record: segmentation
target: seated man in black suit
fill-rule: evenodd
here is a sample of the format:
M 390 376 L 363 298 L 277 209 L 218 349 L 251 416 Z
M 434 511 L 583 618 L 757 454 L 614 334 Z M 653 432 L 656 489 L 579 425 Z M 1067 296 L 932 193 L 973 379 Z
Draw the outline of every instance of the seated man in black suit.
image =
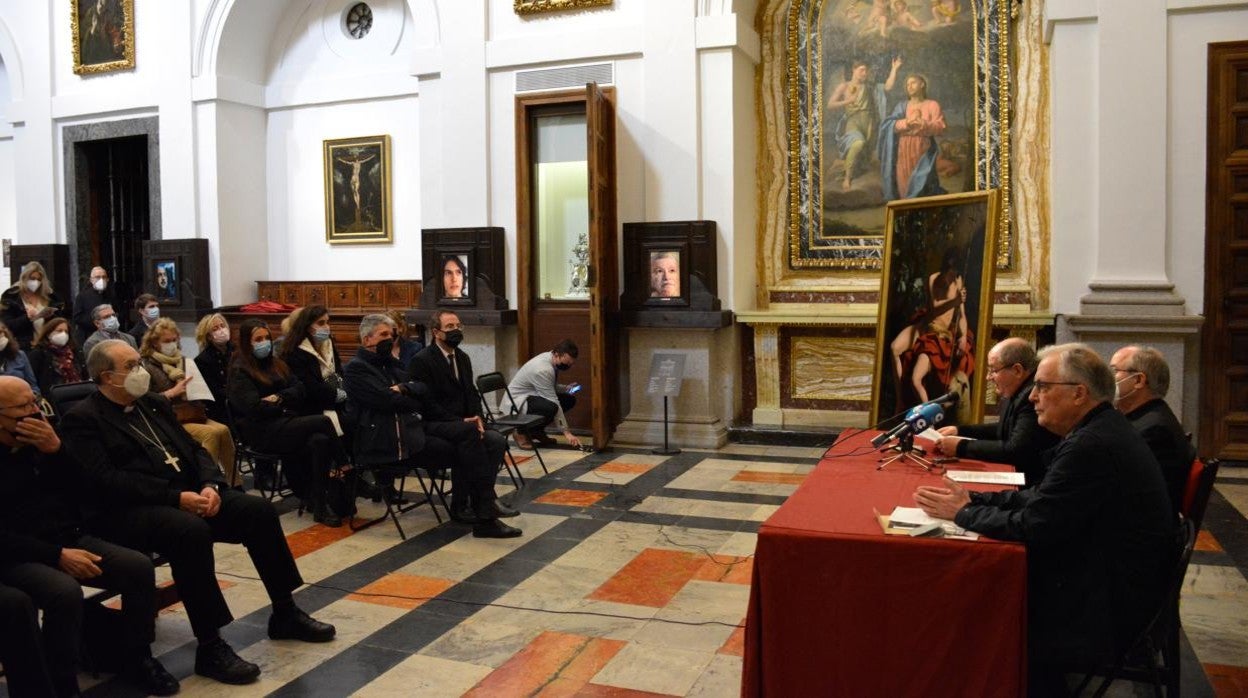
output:
M 430 418 L 437 421 L 460 421 L 469 423 L 475 427 L 483 442 L 490 463 L 496 470 L 501 466 L 506 447 L 506 439 L 496 431 L 486 428 L 482 411 L 482 402 L 475 385 L 471 361 L 467 354 L 458 348 L 463 339 L 462 326 L 457 315 L 452 311 L 439 310 L 432 313 L 430 320 L 434 342 L 416 354 L 408 367 L 410 377 L 428 387 L 434 405 L 442 414 Z M 451 514 L 453 519 L 467 522 L 472 518 L 468 498 L 455 496 Z M 498 508 L 503 516 L 516 516 L 518 512 L 499 503 Z M 458 489 L 458 483 L 453 483 L 453 489 Z
M 508 514 L 499 507 L 494 490 L 496 470 L 488 460 L 478 423 L 446 417 L 423 383 L 411 380 L 392 352 L 396 328 L 394 321 L 385 315 L 371 314 L 362 319 L 360 327 L 360 350 L 344 368 L 344 386 L 350 403 L 357 412 L 354 455 L 356 465 L 381 467 L 410 464 L 414 459 L 452 469 L 454 500 L 470 493 L 472 516 L 465 521 L 473 523 L 473 537 L 508 538 L 522 536 L 522 531 L 498 520 Z M 462 503 L 453 500 L 452 510 L 462 509 Z
M 47 668 L 58 694 L 77 695 L 77 665 L 83 615 L 83 593 L 80 583 L 121 592 L 123 635 L 116 638 L 124 663 L 122 676 L 150 695 L 173 695 L 180 685 L 150 653 L 156 610 L 155 579 L 152 560 L 148 556 L 84 533 L 82 509 L 90 496 L 78 462 L 67 454 L 56 432 L 41 415 L 30 386 L 21 378 L 0 377 L 0 582 L 26 593 L 43 613 L 42 643 L 47 653 Z
M 988 354 L 988 378 L 993 382 L 1000 399 L 1000 418 L 996 424 L 986 424 L 942 427 L 939 431 L 944 436 L 936 444 L 937 450 L 943 454 L 1009 464 L 1025 474 L 1027 486 L 1034 486 L 1044 477 L 1040 454 L 1058 443 L 1058 436 L 1038 425 L 1035 408 L 1029 399 L 1036 368 L 1036 352 L 1030 344 L 1020 338 L 1008 338 L 996 344 Z
M 1090 668 L 1122 651 L 1144 626 L 1162 599 L 1173 558 L 1175 524 L 1157 462 L 1135 430 L 1112 406 L 1114 379 L 1107 365 L 1086 345 L 1066 344 L 1043 349 L 1031 393 L 1040 425 L 1064 437 L 1051 452 L 1052 460 L 1040 485 L 1024 491 L 970 493 L 949 479 L 946 488 L 920 486 L 914 500 L 931 516 L 955 521 L 959 526 L 1001 540 L 1024 542 L 1028 552 L 1029 662 L 1033 695 L 1065 694 L 1061 684 L 1061 667 Z
M 268 500 L 231 490 L 210 455 L 178 424 L 167 398 L 148 391 L 150 376 L 141 365 L 138 352 L 118 339 L 99 343 L 87 358 L 88 373 L 100 390 L 80 402 L 63 417 L 62 427 L 69 450 L 82 464 L 99 512 L 89 522 L 89 527 L 104 538 L 141 551 L 160 553 L 170 561 L 172 573 L 198 643 L 195 672 L 224 683 L 239 684 L 253 682 L 260 673 L 259 667 L 240 658 L 220 636 L 219 629 L 233 619 L 215 577 L 213 542 L 243 543 L 274 605 L 268 626 L 269 638 L 325 642 L 333 639 L 335 627 L 316 621 L 296 606 L 291 595 L 303 582 L 284 536 L 276 511 Z
M 1164 399 L 1168 391 L 1170 375 L 1168 365 L 1163 355 L 1154 348 L 1131 345 L 1118 350 L 1111 359 L 1110 366 L 1115 378 L 1115 405 L 1126 417 L 1149 446 L 1160 465 L 1174 512 L 1178 513 L 1181 508 L 1191 468 L 1195 458 L 1195 450 L 1174 413 Z

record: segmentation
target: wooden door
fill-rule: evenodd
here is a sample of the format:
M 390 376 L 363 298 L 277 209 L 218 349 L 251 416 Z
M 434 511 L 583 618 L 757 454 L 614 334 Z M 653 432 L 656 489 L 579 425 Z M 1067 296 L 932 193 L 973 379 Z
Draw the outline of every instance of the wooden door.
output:
M 1207 182 L 1204 313 L 1206 318 L 1202 338 L 1200 455 L 1238 461 L 1248 460 L 1248 41 L 1210 44 L 1208 70 Z
M 619 419 L 619 345 L 617 328 L 619 288 L 615 174 L 615 107 L 595 83 L 586 86 L 588 164 L 589 168 L 590 290 L 590 353 L 592 420 L 593 443 L 596 449 L 602 450 L 608 446 Z

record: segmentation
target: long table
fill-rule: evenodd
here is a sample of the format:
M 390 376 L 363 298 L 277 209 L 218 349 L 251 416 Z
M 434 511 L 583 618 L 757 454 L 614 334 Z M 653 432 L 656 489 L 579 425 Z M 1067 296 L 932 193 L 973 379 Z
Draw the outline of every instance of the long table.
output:
M 872 509 L 887 515 L 896 506 L 915 506 L 911 495 L 919 484 L 940 485 L 940 476 L 898 461 L 877 472 L 878 454 L 868 446 L 872 431 L 837 445 L 787 501 L 761 527 L 758 537 L 746 629 L 742 692 L 743 696 L 1022 696 L 1026 690 L 1026 560 L 1023 546 L 984 539 L 973 541 L 884 535 Z M 1012 470 L 1007 467 L 965 460 L 948 466 L 953 469 Z M 982 491 L 1001 488 L 971 486 Z

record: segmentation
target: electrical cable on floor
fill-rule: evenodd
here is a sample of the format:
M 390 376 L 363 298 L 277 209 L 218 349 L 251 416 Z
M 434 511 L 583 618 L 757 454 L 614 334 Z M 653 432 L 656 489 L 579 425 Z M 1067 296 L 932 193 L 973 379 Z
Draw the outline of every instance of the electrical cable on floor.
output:
M 718 621 L 689 621 L 651 617 L 640 617 L 591 611 L 543 609 L 491 602 L 478 602 L 429 596 L 413 596 L 397 594 L 356 591 L 319 583 L 306 583 L 310 587 L 339 592 L 350 595 L 428 602 L 450 603 L 482 608 L 490 607 L 521 611 L 529 611 L 559 615 L 578 615 L 648 622 L 652 621 L 685 626 L 720 626 L 734 628 L 743 628 L 744 624 L 735 624 Z M 217 571 L 216 574 L 249 581 L 262 582 L 258 577 L 221 571 Z

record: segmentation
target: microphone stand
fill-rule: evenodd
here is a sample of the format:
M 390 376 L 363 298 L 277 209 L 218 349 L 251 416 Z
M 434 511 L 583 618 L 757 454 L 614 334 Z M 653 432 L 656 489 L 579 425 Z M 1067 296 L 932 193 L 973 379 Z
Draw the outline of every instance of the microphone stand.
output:
M 880 450 L 882 452 L 893 450 L 899 451 L 896 455 L 880 458 L 876 471 L 882 470 L 891 463 L 898 461 L 914 463 L 928 472 L 932 471 L 933 463 L 920 455 L 915 454 L 926 454 L 921 449 L 914 446 L 914 434 L 910 432 L 898 438 L 898 444 Z

